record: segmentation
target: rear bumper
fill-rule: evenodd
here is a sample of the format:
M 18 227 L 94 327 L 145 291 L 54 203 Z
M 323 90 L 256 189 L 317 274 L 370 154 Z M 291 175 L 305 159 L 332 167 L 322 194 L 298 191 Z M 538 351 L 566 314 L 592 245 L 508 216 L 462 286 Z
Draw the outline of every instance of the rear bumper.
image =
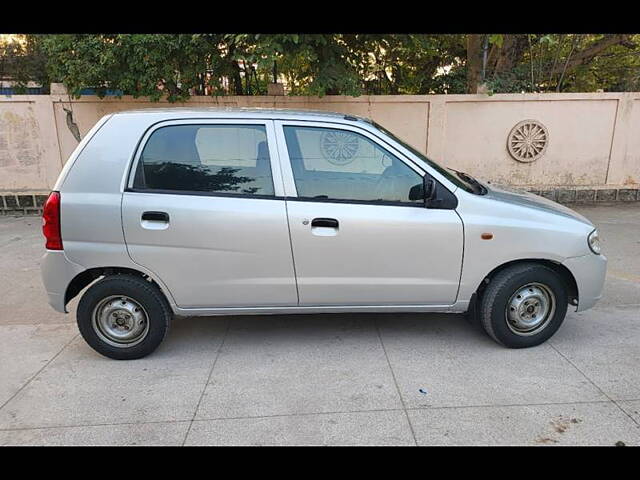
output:
M 588 254 L 583 256 L 570 258 L 562 262 L 572 273 L 576 281 L 578 289 L 578 302 L 577 312 L 583 311 L 593 307 L 602 296 L 607 266 L 607 258 L 603 255 Z
M 68 260 L 64 251 L 57 251 L 47 250 L 42 258 L 40 266 L 43 284 L 49 300 L 49 304 L 57 311 L 63 313 L 67 313 L 65 305 L 65 294 L 69 284 L 77 274 L 85 270 L 82 266 Z

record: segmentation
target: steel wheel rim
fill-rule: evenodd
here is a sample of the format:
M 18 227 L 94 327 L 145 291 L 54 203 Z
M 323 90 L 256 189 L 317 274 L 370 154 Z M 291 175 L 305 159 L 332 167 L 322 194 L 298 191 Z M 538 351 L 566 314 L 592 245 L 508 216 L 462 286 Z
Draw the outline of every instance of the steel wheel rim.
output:
M 510 330 L 514 333 L 521 336 L 531 336 L 543 330 L 554 316 L 556 305 L 555 295 L 547 285 L 533 282 L 525 285 L 517 289 L 507 303 L 505 314 L 507 324 Z
M 136 301 L 125 295 L 113 295 L 101 300 L 94 309 L 92 315 L 92 325 L 95 332 L 101 339 L 112 346 L 120 348 L 131 347 L 138 344 L 146 338 L 149 330 L 148 316 L 144 308 Z

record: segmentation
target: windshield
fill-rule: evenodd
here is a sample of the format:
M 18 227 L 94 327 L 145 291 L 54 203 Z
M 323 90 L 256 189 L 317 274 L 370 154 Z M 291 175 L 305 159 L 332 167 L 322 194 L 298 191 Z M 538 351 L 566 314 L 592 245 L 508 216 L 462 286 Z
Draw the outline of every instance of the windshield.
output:
M 455 170 L 443 167 L 426 156 L 396 136 L 385 128 L 373 121 L 369 121 L 372 125 L 393 139 L 415 155 L 437 171 L 455 185 L 470 193 L 481 193 L 484 191 L 484 187 L 479 184 L 471 176 L 464 174 Z

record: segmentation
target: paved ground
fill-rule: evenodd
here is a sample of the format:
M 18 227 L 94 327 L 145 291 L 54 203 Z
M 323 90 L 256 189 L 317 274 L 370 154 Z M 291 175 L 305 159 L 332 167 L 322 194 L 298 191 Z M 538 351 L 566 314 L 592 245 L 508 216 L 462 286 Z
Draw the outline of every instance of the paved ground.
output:
M 577 208 L 599 226 L 610 262 L 604 297 L 595 309 L 580 314 L 570 313 L 560 331 L 548 343 L 528 350 L 508 350 L 496 344 L 457 315 L 396 314 L 324 315 L 263 317 L 195 318 L 175 322 L 167 341 L 151 356 L 138 361 L 120 362 L 100 357 L 80 339 L 73 315 L 60 315 L 48 307 L 39 276 L 38 262 L 43 250 L 39 218 L 0 218 L 0 362 L 0 445 L 7 444 L 462 444 L 626 444 L 640 445 L 640 205 L 621 206 Z

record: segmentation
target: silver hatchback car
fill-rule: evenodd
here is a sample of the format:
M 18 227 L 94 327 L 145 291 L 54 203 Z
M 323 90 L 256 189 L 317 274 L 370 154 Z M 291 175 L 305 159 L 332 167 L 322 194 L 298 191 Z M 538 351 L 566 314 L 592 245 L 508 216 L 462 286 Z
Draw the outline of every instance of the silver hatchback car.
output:
M 153 352 L 163 340 L 173 316 L 342 312 L 466 312 L 496 341 L 512 349 L 537 345 L 551 337 L 563 322 L 569 303 L 579 311 L 591 308 L 602 295 L 607 260 L 600 252 L 598 233 L 590 221 L 566 207 L 532 194 L 495 187 L 460 172 L 440 166 L 371 120 L 336 113 L 246 109 L 183 109 L 173 108 L 122 112 L 105 116 L 92 128 L 67 161 L 44 208 L 43 227 L 47 250 L 41 264 L 43 280 L 52 308 L 65 313 L 68 302 L 86 288 L 77 308 L 77 322 L 84 339 L 99 353 L 115 359 L 135 359 Z

